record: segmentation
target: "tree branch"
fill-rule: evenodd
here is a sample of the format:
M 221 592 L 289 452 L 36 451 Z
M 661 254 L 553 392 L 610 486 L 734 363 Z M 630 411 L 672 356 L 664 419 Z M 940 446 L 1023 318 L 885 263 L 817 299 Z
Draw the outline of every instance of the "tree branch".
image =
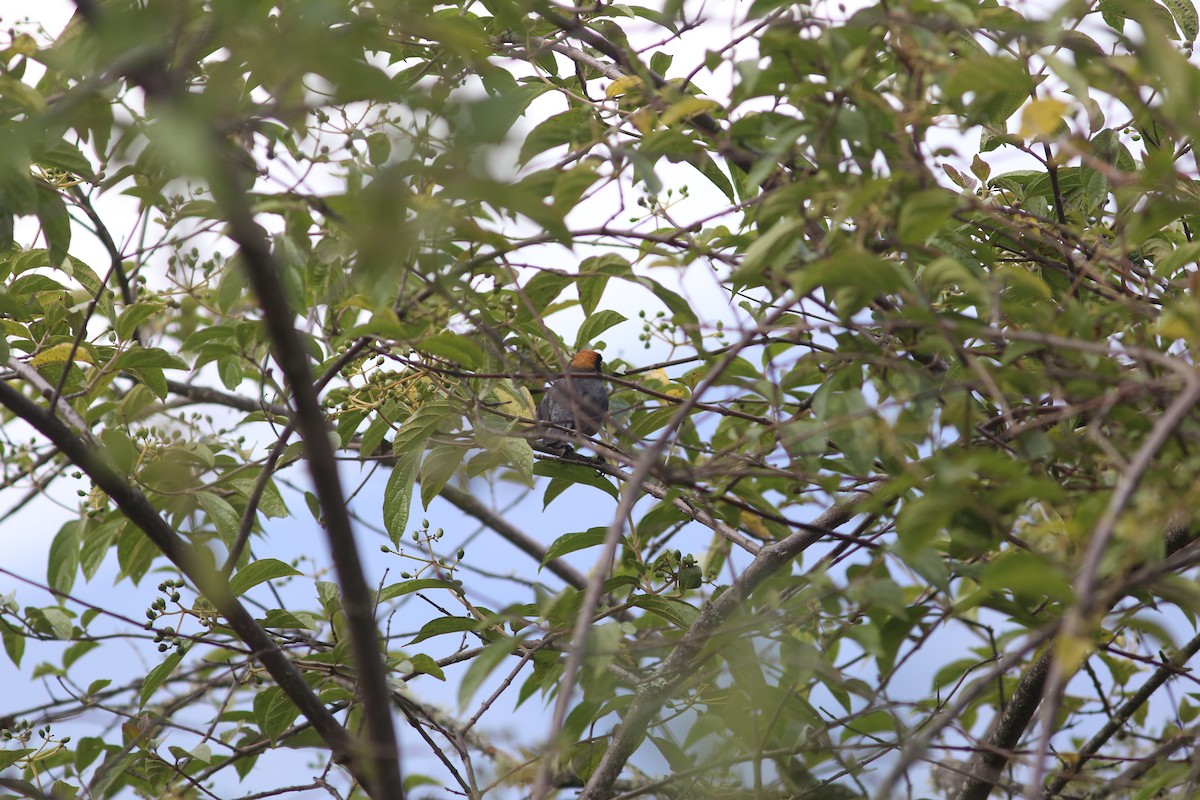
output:
M 267 403 L 209 387 L 200 386 L 168 379 L 166 384 L 169 391 L 198 403 L 204 403 L 224 406 L 249 413 L 262 412 L 286 419 L 289 415 L 289 410 L 286 406 L 275 403 Z
M 1052 644 L 1021 677 L 1011 700 L 989 730 L 986 741 L 972 758 L 966 770 L 967 777 L 960 786 L 956 800 L 986 800 L 998 783 L 1000 774 L 1006 766 L 1030 723 L 1045 693 L 1050 666 L 1054 657 L 1054 648 Z M 1171 528 L 1164 536 L 1167 557 L 1180 551 L 1193 540 L 1193 536 L 1184 528 Z M 1110 608 L 1138 584 L 1123 584 L 1118 591 L 1107 597 Z M 1088 744 L 1096 743 L 1097 750 L 1101 743 L 1096 735 Z M 1194 640 L 1183 649 L 1192 647 Z M 1128 701 L 1121 708 L 1131 705 Z M 1086 759 L 1080 759 L 1080 767 Z
M 674 434 L 704 395 L 740 355 L 741 351 L 786 313 L 789 306 L 782 303 L 763 317 L 756 328 L 747 331 L 740 337 L 739 346 L 729 349 L 696 386 L 687 400 L 676 409 L 667 424 L 637 460 L 606 532 L 598 565 L 589 583 L 575 621 L 567 660 L 560 681 L 550 729 L 549 745 L 552 753 L 558 750 L 558 737 L 563 727 L 576 680 L 586 654 L 589 628 L 623 529 L 639 496 L 638 491 L 657 464 L 659 459 L 674 438 Z M 544 757 L 539 767 L 533 790 L 533 800 L 542 800 L 548 792 L 553 758 Z
M 765 546 L 727 590 L 704 605 L 696 620 L 651 676 L 640 684 L 619 728 L 578 800 L 597 800 L 607 797 L 626 762 L 643 738 L 648 726 L 665 701 L 695 670 L 706 643 L 759 585 L 787 566 L 806 549 L 822 537 L 822 532 L 802 531 L 774 544 Z M 872 495 L 860 493 L 847 502 L 833 507 L 813 520 L 813 525 L 822 528 L 837 528 L 853 517 L 859 504 Z
M 666 79 L 636 60 L 619 45 L 576 19 L 557 13 L 549 2 L 538 3 L 540 14 L 545 20 L 612 59 L 625 74 L 648 79 L 655 89 L 662 89 L 669 85 Z M 719 144 L 720 153 L 743 172 L 750 173 L 761 154 L 753 150 L 730 143 L 727 134 L 710 114 L 701 113 L 689 116 L 689 123 L 706 135 L 714 139 L 726 139 Z M 582 51 L 558 50 L 569 58 L 575 59 Z M 585 59 L 578 62 L 592 67 L 591 59 Z M 612 73 L 604 68 L 603 73 L 610 77 Z M 790 169 L 794 168 L 790 165 L 782 165 Z
M 400 800 L 404 797 L 398 744 L 388 701 L 387 674 L 374 615 L 374 595 L 366 581 L 325 420 L 315 391 L 308 354 L 293 325 L 293 317 L 280 276 L 280 267 L 270 249 L 266 234 L 254 219 L 232 149 L 208 124 L 195 120 L 207 139 L 210 188 L 228 223 L 228 236 L 238 245 L 246 273 L 257 297 L 272 344 L 273 355 L 291 390 L 295 424 L 304 442 L 314 488 L 321 505 L 331 554 L 338 574 L 352 650 L 360 675 L 359 689 L 369 742 L 366 749 L 368 755 L 357 774 L 372 797 Z M 164 59 L 154 52 L 126 70 L 126 77 L 143 89 L 149 102 L 187 109 Z M 91 26 L 102 29 L 104 22 L 99 7 L 91 0 L 76 0 L 78 10 Z
M 1101 728 L 1080 750 L 1068 769 L 1053 778 L 1042 795 L 1047 800 L 1060 793 L 1073 778 L 1077 777 L 1085 764 L 1094 757 L 1100 749 L 1168 679 L 1179 674 L 1181 669 L 1200 649 L 1200 634 L 1192 639 L 1175 653 L 1168 662 L 1159 667 L 1139 689 L 1124 702 Z
M 239 189 L 229 159 L 215 158 L 214 195 L 227 216 L 230 238 L 238 244 L 247 276 L 259 301 L 272 344 L 273 355 L 291 390 L 295 424 L 304 442 L 311 479 L 323 513 L 327 540 L 338 575 L 354 658 L 360 674 L 359 685 L 373 766 L 365 786 L 375 798 L 404 798 L 398 745 L 388 700 L 386 667 L 380 650 L 374 610 L 375 597 L 365 577 L 324 416 L 317 397 L 307 352 L 293 325 L 293 317 L 280 277 L 280 267 L 270 250 L 265 233 L 254 219 L 243 192 Z
M 440 496 L 467 514 L 479 520 L 523 552 L 541 563 L 545 560 L 546 548 L 498 515 L 472 495 L 447 483 L 440 492 Z M 580 590 L 586 589 L 588 582 L 587 577 L 571 566 L 560 559 L 552 559 L 545 567 L 569 585 Z
M 1115 532 L 1117 522 L 1131 501 L 1144 475 L 1161 449 L 1200 400 L 1200 379 L 1193 374 L 1175 399 L 1156 422 L 1119 478 L 1103 514 L 1092 532 L 1075 585 L 1076 605 L 1065 615 L 1061 638 L 1068 642 L 1083 642 L 1101 604 L 1097 586 L 1101 561 Z M 1064 665 L 1061 659 L 1054 659 L 1044 695 L 1049 700 L 1043 708 L 1042 730 L 1027 783 L 1027 794 L 1034 795 L 1041 786 L 1045 760 L 1054 730 L 1054 712 L 1059 697 L 1078 664 Z
M 0 382 L 0 403 L 52 442 L 62 454 L 86 474 L 117 506 L 127 518 L 141 529 L 163 554 L 187 576 L 204 596 L 226 619 L 229 625 L 250 648 L 280 687 L 296 705 L 331 748 L 335 758 L 356 775 L 361 775 L 361 767 L 355 759 L 351 737 L 316 696 L 299 671 L 232 593 L 228 582 L 203 559 L 194 557 L 191 548 L 156 511 L 147 498 L 114 469 L 107 459 L 71 431 L 61 420 L 26 397 L 7 382 Z
M 241 519 L 237 536 L 231 546 L 222 571 L 227 575 L 231 574 L 249 538 L 261 499 L 274 472 L 276 464 L 286 450 L 291 436 L 295 431 L 295 422 L 290 420 L 280 433 L 265 462 L 252 490 L 247 498 L 246 506 Z M 320 392 L 349 363 L 354 360 L 367 345 L 367 340 L 359 339 L 331 364 L 316 383 L 315 390 Z

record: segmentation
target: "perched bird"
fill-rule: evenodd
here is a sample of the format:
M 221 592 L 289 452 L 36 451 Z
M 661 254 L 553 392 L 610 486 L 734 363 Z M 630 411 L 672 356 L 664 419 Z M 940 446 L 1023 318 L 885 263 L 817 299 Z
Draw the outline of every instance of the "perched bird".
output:
M 584 435 L 592 436 L 603 427 L 609 408 L 608 394 L 601 376 L 602 355 L 592 350 L 581 350 L 572 359 L 567 373 L 553 381 L 538 404 L 537 417 L 539 421 L 575 430 Z M 566 455 L 573 450 L 567 442 L 569 435 L 563 431 L 542 425 L 543 437 L 539 444 L 558 455 Z

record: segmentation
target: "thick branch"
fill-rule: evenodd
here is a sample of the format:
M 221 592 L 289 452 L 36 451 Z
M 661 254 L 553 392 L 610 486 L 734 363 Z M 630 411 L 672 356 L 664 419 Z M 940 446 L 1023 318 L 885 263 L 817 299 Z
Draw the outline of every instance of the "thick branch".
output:
M 645 735 L 646 729 L 667 699 L 695 671 L 706 643 L 737 610 L 755 589 L 780 570 L 784 569 L 809 546 L 822 538 L 822 532 L 801 531 L 777 543 L 766 546 L 727 590 L 704 605 L 694 623 L 651 676 L 640 684 L 618 730 L 583 792 L 579 800 L 597 800 L 608 796 L 623 767 Z M 814 527 L 825 529 L 837 528 L 854 516 L 857 506 L 870 495 L 860 494 L 847 503 L 833 507 L 812 521 Z
M 0 382 L 0 403 L 29 424 L 48 439 L 110 498 L 130 521 L 137 525 L 168 559 L 179 568 L 226 619 L 229 625 L 251 649 L 279 686 L 297 706 L 330 747 L 336 760 L 346 763 L 349 769 L 357 774 L 360 770 L 354 759 L 351 737 L 315 695 L 301 674 L 231 592 L 228 582 L 203 559 L 194 557 L 190 547 L 157 512 L 146 497 L 121 476 L 105 458 L 76 435 L 58 418 L 29 399 L 7 382 Z
M 198 403 L 205 403 L 224 406 L 249 413 L 262 412 L 285 418 L 289 416 L 289 411 L 286 406 L 274 403 L 269 404 L 261 401 L 212 388 L 167 379 L 166 383 L 169 391 Z
M 1022 676 L 1016 688 L 1012 699 L 987 734 L 986 741 L 971 760 L 966 770 L 967 776 L 960 788 L 955 800 L 986 800 L 996 785 L 1000 775 L 1032 720 L 1045 692 L 1049 669 L 1054 657 L 1054 647 L 1047 648 L 1037 660 Z M 1173 527 L 1164 535 L 1167 556 L 1179 551 L 1193 540 L 1193 534 L 1182 527 Z M 1134 585 L 1122 591 L 1116 592 L 1107 598 L 1109 606 L 1115 605 Z M 1196 652 L 1188 650 L 1195 644 L 1200 649 L 1200 641 L 1193 640 L 1180 652 L 1190 655 Z M 1129 708 L 1129 714 L 1136 710 L 1136 705 L 1131 705 L 1138 694 L 1122 705 L 1122 710 Z M 1099 732 L 1088 744 L 1098 748 L 1103 744 Z M 1082 757 L 1077 766 L 1081 767 L 1087 759 Z M 1147 686 L 1154 683 L 1153 677 Z
M 1095 614 L 1110 607 L 1115 597 L 1105 603 L 1107 593 L 1098 589 L 1101 562 L 1115 533 L 1117 523 L 1131 501 L 1144 475 L 1153 463 L 1159 451 L 1176 432 L 1178 427 L 1200 401 L 1200 377 L 1192 375 L 1178 395 L 1158 419 L 1120 476 L 1105 511 L 1092 532 L 1075 585 L 1076 604 L 1065 615 L 1061 637 L 1067 641 L 1085 641 Z M 1069 679 L 1069 669 L 1059 659 L 1052 664 L 1044 695 L 1048 699 L 1042 710 L 1042 730 L 1027 782 L 1027 795 L 1035 795 L 1041 787 L 1044 767 L 1054 729 L 1056 707 Z
M 238 189 L 229 161 L 218 158 L 213 193 L 227 216 L 230 237 L 238 244 L 247 276 L 257 296 L 272 343 L 273 355 L 291 390 L 295 424 L 303 440 L 313 486 L 321 506 L 332 558 L 338 573 L 354 658 L 356 663 L 373 767 L 367 786 L 371 795 L 378 798 L 403 798 L 398 745 L 388 700 L 386 666 L 379 645 L 374 609 L 374 595 L 366 581 L 325 420 L 314 386 L 308 354 L 293 324 L 294 315 L 288 305 L 280 276 L 280 268 L 269 248 L 265 233 L 255 222 L 243 192 Z
M 1132 716 L 1171 677 L 1179 674 L 1181 669 L 1200 649 L 1200 634 L 1186 644 L 1166 663 L 1155 671 L 1139 690 L 1128 698 L 1097 733 L 1082 747 L 1068 770 L 1054 777 L 1046 787 L 1043 798 L 1053 798 L 1079 773 L 1082 768 Z
M 1036 661 L 1022 676 L 1011 700 L 997 718 L 988 734 L 986 743 L 971 760 L 967 770 L 968 776 L 963 783 L 957 800 L 985 800 L 997 783 L 1000 774 L 1007 765 L 1013 751 L 1029 725 L 1041 700 L 1054 655 L 1055 650 L 1052 644 L 1045 649 Z
M 295 424 L 304 441 L 314 489 L 321 505 L 332 557 L 338 573 L 353 655 L 360 675 L 359 687 L 369 740 L 368 755 L 358 773 L 371 796 L 393 800 L 404 798 L 398 747 L 388 699 L 387 675 L 374 615 L 374 596 L 365 578 L 324 417 L 314 387 L 308 354 L 295 328 L 280 276 L 280 267 L 271 252 L 266 234 L 253 218 L 233 151 L 214 129 L 206 131 L 212 192 L 227 221 L 229 237 L 238 245 L 245 269 L 260 305 L 272 345 L 273 355 L 291 390 Z M 125 77 L 142 88 L 151 103 L 181 107 L 184 99 L 163 57 L 151 52 L 142 62 L 127 69 Z M 105 21 L 97 4 L 88 0 L 76 0 L 77 8 L 90 25 L 102 30 Z

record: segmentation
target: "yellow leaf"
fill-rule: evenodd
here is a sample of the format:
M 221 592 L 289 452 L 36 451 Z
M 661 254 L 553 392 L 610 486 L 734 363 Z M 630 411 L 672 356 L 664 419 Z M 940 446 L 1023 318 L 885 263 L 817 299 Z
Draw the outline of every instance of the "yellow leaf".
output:
M 1076 634 L 1065 632 L 1056 637 L 1056 656 L 1061 674 L 1068 680 L 1078 670 L 1090 653 L 1092 648 L 1091 644 L 1087 638 Z
M 660 368 L 656 368 L 648 371 L 643 376 L 643 382 L 650 384 L 658 384 L 658 386 L 653 386 L 650 388 L 664 388 L 669 384 L 670 380 L 664 369 Z
M 636 76 L 624 76 L 612 82 L 605 90 L 605 96 L 610 99 L 618 97 L 628 93 L 635 89 L 640 90 L 643 84 L 640 78 Z
M 760 539 L 767 540 L 773 538 L 769 530 L 760 516 L 743 508 L 739 513 L 739 527 L 743 530 Z
M 681 120 L 689 119 L 699 114 L 708 112 L 720 107 L 719 103 L 711 100 L 697 97 L 688 97 L 671 105 L 661 116 L 661 121 L 664 126 L 669 126 Z
M 503 379 L 492 385 L 491 396 L 487 398 L 496 410 L 511 416 L 531 419 L 536 416 L 536 410 L 529 390 L 523 386 L 515 386 L 511 380 Z
M 684 387 L 672 383 L 665 370 L 659 368 L 645 372 L 642 382 L 647 388 L 659 391 L 669 396 L 682 399 L 687 397 L 688 393 Z
M 1053 136 L 1063 124 L 1063 118 L 1069 106 L 1066 102 L 1051 98 L 1046 98 L 1034 101 L 1026 106 L 1022 114 L 1020 129 L 1020 135 L 1024 138 L 1033 138 Z
M 655 128 L 656 122 L 656 116 L 652 109 L 648 107 L 642 107 L 630 115 L 629 120 L 641 134 L 648 134 Z
M 26 326 L 13 320 L 4 319 L 0 319 L 0 333 L 6 336 L 24 338 L 28 338 L 30 334 Z
M 75 361 L 95 364 L 91 356 L 84 348 L 75 347 L 70 343 L 64 342 L 46 349 L 34 355 L 30 362 L 32 366 L 37 367 L 47 364 L 64 362 L 73 357 Z
M 33 37 L 26 33 L 20 33 L 12 42 L 9 48 L 7 49 L 10 56 L 20 55 L 23 56 L 31 56 L 37 53 L 38 47 L 36 42 Z
M 1191 340 L 1195 338 L 1197 330 L 1197 309 L 1195 303 L 1187 302 L 1171 303 L 1165 307 L 1158 321 L 1159 334 L 1169 339 L 1176 339 Z

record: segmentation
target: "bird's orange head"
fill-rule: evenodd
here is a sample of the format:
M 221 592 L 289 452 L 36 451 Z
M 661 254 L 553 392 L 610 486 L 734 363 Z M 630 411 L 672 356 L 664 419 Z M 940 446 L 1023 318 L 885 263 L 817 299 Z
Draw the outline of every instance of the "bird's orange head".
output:
M 581 350 L 571 359 L 570 366 L 573 370 L 590 371 L 599 371 L 601 367 L 602 357 L 598 352 L 591 350 Z

